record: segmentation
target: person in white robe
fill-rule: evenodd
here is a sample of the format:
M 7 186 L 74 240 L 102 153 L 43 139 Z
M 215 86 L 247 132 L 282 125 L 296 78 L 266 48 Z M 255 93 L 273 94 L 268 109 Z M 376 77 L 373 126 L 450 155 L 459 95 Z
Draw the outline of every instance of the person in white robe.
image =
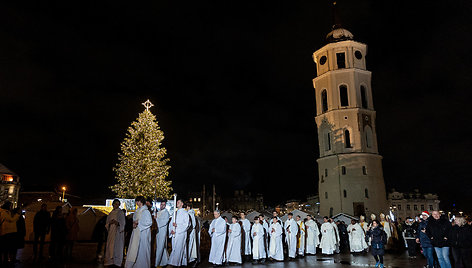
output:
M 306 247 L 306 254 L 316 254 L 316 249 L 318 246 L 320 242 L 319 241 L 319 234 L 320 234 L 319 230 L 318 225 L 313 219 L 311 215 L 308 215 L 305 224 L 307 234 Z
M 272 217 L 272 222 L 269 228 L 270 230 L 270 236 L 269 253 L 269 257 L 274 260 L 279 261 L 283 261 L 284 259 L 283 245 L 282 236 L 283 231 L 281 226 L 277 218 L 278 217 Z
M 105 226 L 108 232 L 105 257 L 104 261 L 104 265 L 107 266 L 113 265 L 121 267 L 123 261 L 124 241 L 125 216 L 123 212 L 120 208 L 120 202 L 117 198 L 112 202 L 113 209 L 107 217 Z
M 138 207 L 136 211 L 133 216 L 133 230 L 131 236 L 127 254 L 126 259 L 125 268 L 132 268 L 150 267 L 151 263 L 151 233 L 152 217 L 147 206 L 145 205 L 146 201 L 143 196 L 138 196 L 135 200 Z
M 297 247 L 299 257 L 300 256 L 304 256 L 305 254 L 306 233 L 305 223 L 304 222 L 298 214 L 296 217 L 296 222 L 298 226 L 299 231 Z
M 365 221 L 365 216 L 361 215 L 360 218 L 359 224 L 364 231 L 364 234 L 366 234 L 369 228 L 369 224 Z M 366 242 L 368 246 L 370 246 L 370 239 L 368 239 L 369 241 Z M 369 249 L 370 248 L 367 248 L 367 252 Z
M 156 213 L 155 217 L 158 227 L 158 232 L 156 235 L 156 250 L 155 265 L 163 267 L 163 266 L 167 266 L 168 262 L 167 240 L 167 236 L 168 226 L 170 216 L 168 211 L 166 208 L 166 201 L 161 199 L 159 211 Z
M 298 226 L 294 219 L 293 220 L 293 215 L 294 214 L 290 213 L 288 214 L 288 218 L 286 221 L 284 225 L 284 229 L 286 233 L 286 241 L 288 248 L 288 255 L 290 259 L 294 259 L 296 257 L 297 249 L 297 244 Z
M 238 219 L 235 215 L 231 218 L 232 222 L 229 226 L 228 231 L 228 240 L 227 244 L 226 253 L 227 262 L 232 263 L 241 264 L 242 262 L 241 251 L 241 226 L 238 221 Z
M 328 217 L 324 216 L 326 217 L 323 218 L 324 222 L 321 226 L 321 232 L 322 236 L 320 245 L 319 246 L 322 250 L 322 254 L 328 255 L 332 255 L 333 254 L 335 249 L 336 249 L 336 237 L 335 230 L 333 226 L 329 221 Z
M 243 229 L 242 232 L 242 241 L 243 253 L 246 257 L 252 255 L 251 246 L 251 225 L 250 220 L 246 219 L 246 215 L 243 211 L 240 214 L 240 221 Z
M 360 225 L 355 221 L 357 220 L 352 219 L 351 221 L 351 225 L 348 226 L 347 231 L 349 235 L 349 239 L 350 251 L 351 252 L 355 253 L 362 252 L 368 247 L 366 242 L 365 241 L 365 235 L 364 231 Z
M 339 253 L 340 251 L 340 236 L 338 227 L 334 220 L 335 219 L 330 218 L 329 220 L 333 227 L 335 231 L 336 244 L 335 253 Z
M 263 214 L 260 214 L 259 217 L 260 222 L 264 228 L 265 232 L 265 242 L 264 240 L 266 251 L 266 255 L 268 255 L 268 251 L 267 253 L 268 248 L 270 235 L 269 228 L 269 222 L 266 220 L 265 219 Z
M 251 236 L 253 241 L 252 245 L 252 249 L 253 261 L 256 263 L 264 263 L 267 256 L 266 253 L 264 236 L 265 232 L 264 228 L 260 222 L 259 218 L 257 215 L 254 219 L 254 223 L 251 229 Z
M 187 243 L 186 245 L 187 237 L 187 232 L 190 226 L 190 218 L 187 211 L 183 207 L 184 204 L 182 200 L 178 200 L 176 206 L 177 210 L 175 214 L 175 219 L 173 216 L 170 224 L 169 225 L 169 233 L 172 240 L 172 250 L 169 259 L 168 264 L 174 266 L 186 266 L 188 263 L 187 254 Z
M 190 217 L 191 223 L 191 231 L 189 235 L 188 242 L 188 263 L 191 263 L 197 261 L 198 256 L 197 249 L 197 222 L 195 216 L 195 211 L 190 207 L 192 206 L 187 205 L 187 210 Z
M 273 211 L 272 215 L 273 213 L 273 217 L 276 217 L 278 221 L 282 222 L 279 216 L 278 215 L 277 211 Z
M 210 235 L 211 239 L 211 246 L 209 258 L 209 262 L 215 265 L 222 265 L 224 260 L 226 233 L 226 222 L 220 215 L 220 211 L 215 209 L 214 214 L 214 219 L 211 223 L 208 231 Z

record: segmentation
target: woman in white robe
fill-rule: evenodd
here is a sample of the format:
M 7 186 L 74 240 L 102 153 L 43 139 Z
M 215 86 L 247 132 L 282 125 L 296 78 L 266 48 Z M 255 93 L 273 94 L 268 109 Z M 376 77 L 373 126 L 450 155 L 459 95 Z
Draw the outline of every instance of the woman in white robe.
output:
M 183 203 L 180 199 L 177 202 L 177 208 L 176 217 L 171 219 L 171 224 L 169 224 L 169 233 L 172 238 L 172 251 L 170 255 L 168 264 L 174 266 L 185 266 L 188 264 L 187 253 L 187 243 L 186 245 L 187 237 L 187 233 L 189 226 L 189 216 L 187 211 L 182 207 Z
M 240 213 L 240 215 L 241 218 L 240 221 L 242 225 L 243 231 L 243 235 L 242 239 L 243 243 L 242 248 L 243 246 L 243 253 L 245 256 L 252 255 L 251 246 L 251 224 L 249 220 L 247 219 L 246 218 L 246 214 L 244 212 Z
M 360 225 L 353 219 L 347 229 L 349 235 L 349 239 L 350 251 L 355 253 L 362 252 L 368 247 L 366 242 L 365 241 L 365 235 L 364 231 Z
M 277 219 L 277 217 L 273 217 L 272 219 L 272 223 L 269 228 L 270 232 L 269 256 L 272 259 L 278 261 L 283 261 L 284 259 L 283 247 L 282 236 L 283 231 L 281 226 Z
M 209 262 L 215 265 L 222 265 L 224 258 L 224 252 L 226 236 L 226 222 L 220 215 L 220 211 L 214 211 L 214 219 L 211 223 L 208 231 L 210 235 L 211 239 L 211 248 L 209 258 Z
M 236 216 L 232 216 L 232 224 L 229 225 L 228 235 L 228 239 L 226 252 L 227 262 L 240 264 L 242 263 L 241 250 L 241 227 Z
M 152 218 L 148 208 L 145 204 L 145 198 L 141 196 L 136 198 L 136 205 L 138 206 L 138 210 L 134 213 L 133 218 L 133 226 L 134 228 L 131 237 L 126 260 L 125 267 L 126 268 L 134 267 L 132 268 L 150 267 L 151 263 L 151 232 Z
M 156 251 L 155 266 L 167 266 L 168 262 L 167 240 L 167 236 L 168 224 L 170 216 L 168 211 L 166 208 L 166 202 L 162 201 L 160 204 L 160 210 L 156 214 L 155 218 L 158 226 L 158 232 L 156 235 Z
M 307 220 L 305 223 L 307 235 L 306 248 L 306 254 L 316 254 L 316 249 L 318 246 L 320 242 L 319 241 L 319 233 L 320 235 L 319 229 L 317 223 L 313 220 L 311 215 L 307 215 Z
M 254 219 L 254 223 L 251 230 L 251 235 L 253 242 L 252 246 L 252 250 L 253 260 L 257 262 L 264 262 L 267 256 L 266 257 L 265 241 L 264 236 L 265 232 L 264 228 L 260 222 L 258 217 L 256 216 Z
M 321 232 L 322 236 L 320 245 L 319 245 L 322 250 L 322 254 L 331 255 L 333 254 L 335 249 L 336 249 L 336 236 L 334 228 L 330 222 L 329 221 L 327 217 L 324 217 L 324 222 L 321 226 Z
M 108 232 L 108 233 L 104 263 L 105 266 L 113 265 L 121 267 L 123 259 L 124 241 L 125 216 L 123 212 L 120 208 L 120 202 L 117 198 L 112 202 L 113 209 L 107 217 L 106 224 L 105 226 Z

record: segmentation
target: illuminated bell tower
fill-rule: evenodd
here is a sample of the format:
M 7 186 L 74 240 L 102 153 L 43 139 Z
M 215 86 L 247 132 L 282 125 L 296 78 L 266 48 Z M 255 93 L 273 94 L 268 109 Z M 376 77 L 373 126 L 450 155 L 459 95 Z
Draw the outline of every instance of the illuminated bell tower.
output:
M 367 45 L 353 40 L 353 34 L 336 24 L 326 38 L 327 44 L 312 55 L 316 64 L 317 76 L 313 80 L 316 96 L 316 121 L 319 141 L 320 157 L 317 161 L 319 168 L 319 182 L 320 216 L 332 216 L 342 212 L 348 214 L 358 216 L 362 214 L 368 215 L 375 213 L 386 212 L 387 204 L 385 187 L 382 169 L 382 156 L 378 154 L 375 119 L 376 113 L 374 109 L 371 86 L 371 72 L 366 69 L 365 55 L 367 54 Z

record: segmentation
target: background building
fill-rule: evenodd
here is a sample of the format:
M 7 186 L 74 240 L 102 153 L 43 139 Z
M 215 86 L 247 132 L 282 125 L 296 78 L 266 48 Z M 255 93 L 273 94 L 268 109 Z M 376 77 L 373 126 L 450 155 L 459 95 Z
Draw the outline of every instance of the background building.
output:
M 418 189 L 416 189 L 411 193 L 403 193 L 396 191 L 392 188 L 392 192 L 388 194 L 388 201 L 390 208 L 392 212 L 398 220 L 405 220 L 407 216 L 414 218 L 419 215 L 423 211 L 427 211 L 431 213 L 434 209 L 435 210 L 439 211 L 439 206 L 440 200 L 438 199 L 438 195 L 429 193 L 425 194 L 424 193 L 420 193 Z
M 382 168 L 382 158 L 378 153 L 375 121 L 376 115 L 373 104 L 371 84 L 371 72 L 366 69 L 366 63 L 367 45 L 353 40 L 353 34 L 336 24 L 326 38 L 327 44 L 312 55 L 316 65 L 317 75 L 313 80 L 316 97 L 316 119 L 320 153 L 320 157 L 317 161 L 319 168 L 319 186 L 320 212 L 321 216 L 331 216 L 342 213 L 358 216 L 364 214 L 387 212 L 386 194 Z
M 7 167 L 0 163 L 0 205 L 1 205 L 6 201 L 10 201 L 13 205 L 13 207 L 17 207 L 20 188 L 19 176 L 15 173 L 7 168 Z

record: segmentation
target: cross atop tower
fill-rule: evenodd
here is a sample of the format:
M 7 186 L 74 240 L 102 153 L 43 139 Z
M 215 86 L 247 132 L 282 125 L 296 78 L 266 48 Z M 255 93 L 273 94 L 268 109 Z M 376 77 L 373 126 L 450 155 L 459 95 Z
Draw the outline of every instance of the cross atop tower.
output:
M 146 111 L 149 111 L 150 108 L 154 106 L 155 105 L 151 103 L 149 99 L 145 102 L 141 104 L 146 108 Z

